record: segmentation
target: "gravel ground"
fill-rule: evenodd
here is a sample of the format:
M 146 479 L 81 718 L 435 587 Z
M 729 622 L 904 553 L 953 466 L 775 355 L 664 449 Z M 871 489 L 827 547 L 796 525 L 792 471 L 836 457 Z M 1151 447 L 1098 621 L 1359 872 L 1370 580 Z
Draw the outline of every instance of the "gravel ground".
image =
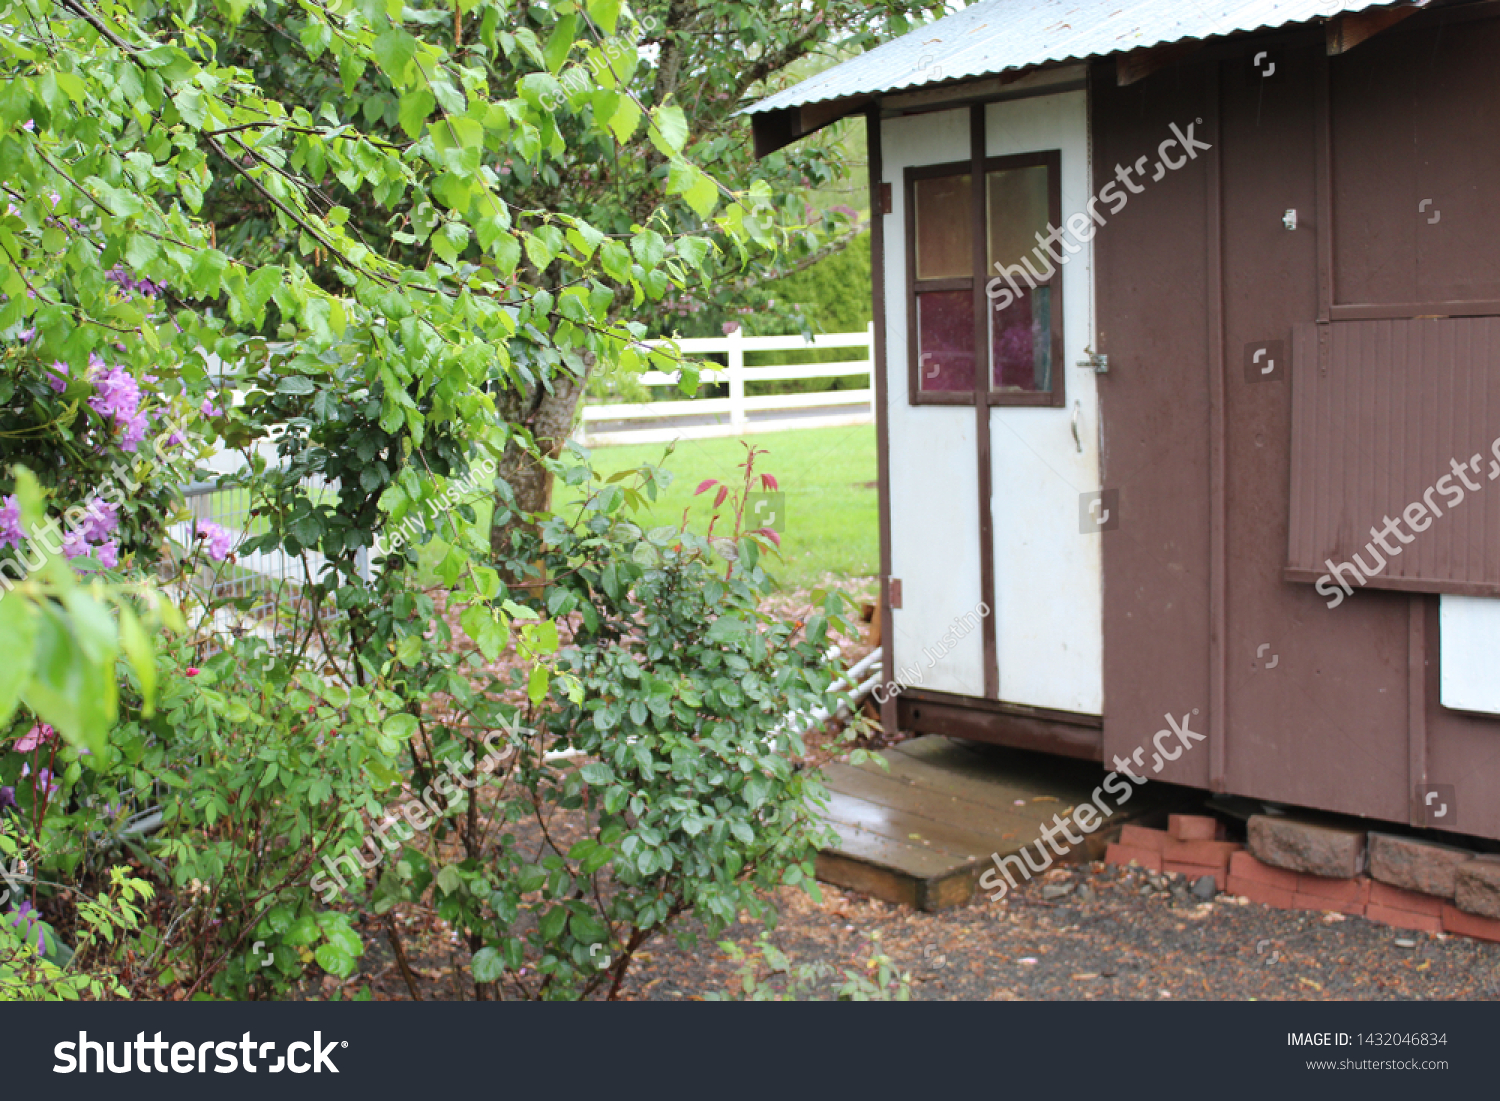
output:
M 920 1000 L 1317 1000 L 1494 999 L 1500 996 L 1500 945 L 1401 930 L 1338 914 L 1277 910 L 1223 894 L 1206 903 L 1190 896 L 1186 879 L 1095 864 L 1055 869 L 996 904 L 983 899 L 940 913 L 921 913 L 824 886 L 821 905 L 793 888 L 782 891 L 782 922 L 770 937 L 794 964 L 820 961 L 837 969 L 863 970 L 874 944 L 911 978 L 912 998 Z M 694 999 L 736 983 L 740 966 L 715 944 L 684 950 L 669 942 L 652 945 L 621 993 L 632 999 Z M 738 925 L 726 937 L 748 949 L 761 928 Z

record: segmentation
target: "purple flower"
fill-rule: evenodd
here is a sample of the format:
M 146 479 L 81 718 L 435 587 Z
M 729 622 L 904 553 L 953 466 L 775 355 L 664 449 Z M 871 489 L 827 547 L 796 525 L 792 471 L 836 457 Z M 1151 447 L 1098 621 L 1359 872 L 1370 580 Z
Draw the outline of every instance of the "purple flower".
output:
M 114 540 L 109 540 L 97 546 L 93 551 L 93 555 L 103 568 L 110 569 L 116 568 L 119 564 L 118 551 L 118 542 Z
M 136 278 L 123 266 L 118 265 L 106 274 L 105 278 L 114 283 L 127 293 L 139 293 L 152 298 L 160 288 L 149 280 Z
M 173 431 L 166 440 L 164 446 L 169 447 L 174 447 L 179 445 L 185 441 L 185 437 L 179 432 Z
M 13 809 L 17 808 L 17 804 L 14 787 L 8 786 L 0 787 L 0 813 L 8 809 Z
M 18 334 L 18 338 L 21 343 L 29 343 L 35 335 L 36 331 L 34 327 L 29 327 Z
M 211 521 L 202 520 L 197 523 L 197 538 L 207 539 L 206 550 L 210 557 L 216 561 L 224 561 L 232 549 L 233 537 L 229 531 L 220 525 Z
M 101 415 L 111 416 L 118 422 L 126 422 L 136 415 L 140 399 L 138 382 L 123 368 L 114 366 L 94 379 L 96 394 L 89 399 L 90 406 Z
M 49 387 L 55 392 L 62 393 L 68 385 L 67 377 L 69 373 L 69 368 L 67 364 L 61 361 L 53 361 L 52 372 L 48 373 L 47 380 Z
M 82 531 L 76 530 L 67 533 L 62 539 L 62 552 L 65 558 L 70 560 L 88 555 L 93 551 Z
M 125 422 L 123 434 L 120 441 L 121 449 L 127 452 L 135 452 L 147 433 L 150 423 L 148 415 L 143 411 L 132 416 Z
M 215 406 L 209 397 L 205 397 L 200 407 L 201 414 L 205 417 L 216 417 L 225 415 L 223 410 Z
M 37 939 L 37 952 L 45 953 L 44 929 L 38 928 L 40 916 L 40 912 L 35 909 L 29 901 L 23 901 L 18 909 L 14 913 L 8 924 L 19 927 L 24 924 L 25 928 L 23 935 L 24 939 L 29 939 L 31 933 L 35 930 Z
M 32 786 L 35 794 L 38 784 L 44 792 L 46 799 L 51 800 L 60 789 L 60 785 L 54 782 L 54 778 L 50 770 L 42 767 L 37 774 Z M 31 775 L 30 765 L 28 761 L 23 766 L 20 776 L 24 779 Z
M 89 541 L 97 543 L 106 539 L 117 529 L 119 520 L 117 506 L 95 496 L 87 506 L 88 516 L 80 528 Z
M 0 548 L 8 546 L 19 546 L 26 536 L 21 526 L 19 507 L 14 494 L 4 497 L 4 506 L 0 508 Z

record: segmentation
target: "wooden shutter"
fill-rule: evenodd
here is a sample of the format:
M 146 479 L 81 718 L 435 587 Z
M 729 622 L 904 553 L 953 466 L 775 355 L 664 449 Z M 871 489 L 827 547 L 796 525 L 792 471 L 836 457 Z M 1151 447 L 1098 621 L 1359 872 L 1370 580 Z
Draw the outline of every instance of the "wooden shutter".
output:
M 1328 561 L 1349 562 L 1355 553 L 1372 566 L 1378 556 L 1386 564 L 1367 578 L 1366 587 L 1476 595 L 1500 595 L 1500 317 L 1352 321 L 1298 325 L 1294 330 L 1291 495 L 1287 578 L 1312 582 L 1328 573 Z M 1386 542 L 1401 549 L 1395 556 L 1372 543 L 1370 528 L 1383 528 L 1386 516 L 1399 521 L 1399 529 L 1411 542 L 1387 534 Z M 1451 468 L 1454 459 L 1467 466 L 1468 488 Z M 1417 532 L 1403 515 L 1416 504 L 1415 523 L 1430 523 Z M 1442 516 L 1421 515 L 1432 504 Z

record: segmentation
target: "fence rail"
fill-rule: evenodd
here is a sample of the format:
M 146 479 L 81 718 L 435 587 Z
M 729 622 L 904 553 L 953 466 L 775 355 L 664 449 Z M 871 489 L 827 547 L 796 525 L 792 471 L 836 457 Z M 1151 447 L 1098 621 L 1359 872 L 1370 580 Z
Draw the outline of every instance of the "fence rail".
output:
M 682 339 L 676 345 L 689 356 L 723 355 L 725 366 L 705 367 L 699 376 L 703 383 L 727 383 L 729 396 L 632 403 L 587 403 L 576 435 L 586 445 L 663 442 L 774 431 L 873 423 L 875 394 L 870 386 L 855 390 L 828 390 L 787 394 L 746 396 L 746 383 L 853 377 L 873 378 L 873 324 L 862 332 L 818 335 L 808 340 L 797 334 L 782 336 L 746 336 L 737 330 L 725 337 Z M 768 366 L 746 366 L 746 353 L 835 349 L 864 349 L 861 360 Z M 676 386 L 678 373 L 648 371 L 637 379 L 647 387 Z

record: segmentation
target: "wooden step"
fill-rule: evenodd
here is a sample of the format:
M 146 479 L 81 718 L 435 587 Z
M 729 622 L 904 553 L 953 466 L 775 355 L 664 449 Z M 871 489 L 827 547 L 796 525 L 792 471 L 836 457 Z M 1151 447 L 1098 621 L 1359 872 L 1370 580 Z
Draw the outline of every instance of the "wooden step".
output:
M 820 852 L 816 870 L 820 880 L 926 911 L 964 904 L 972 897 L 978 879 L 993 860 L 1040 843 L 1041 829 L 1091 799 L 1107 772 L 1097 764 L 1027 752 L 973 745 L 928 735 L 900 744 L 881 754 L 889 768 L 872 761 L 857 766 L 835 763 L 823 770 L 830 802 L 822 818 L 840 839 L 837 846 Z M 1177 805 L 1182 795 L 1169 785 L 1147 784 L 1064 858 L 1047 849 L 1050 861 L 1102 859 L 1106 841 L 1123 824 Z M 1115 800 L 1106 795 L 1104 806 L 1115 807 Z

